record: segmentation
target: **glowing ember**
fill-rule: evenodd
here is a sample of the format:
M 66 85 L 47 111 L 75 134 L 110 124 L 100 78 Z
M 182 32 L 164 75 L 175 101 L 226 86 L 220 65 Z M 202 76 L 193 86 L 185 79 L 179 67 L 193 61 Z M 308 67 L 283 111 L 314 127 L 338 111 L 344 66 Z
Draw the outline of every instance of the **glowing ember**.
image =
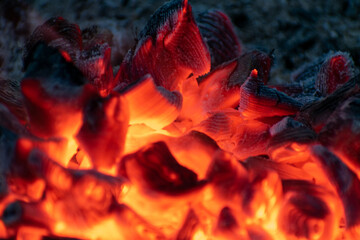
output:
M 173 0 L 158 9 L 140 34 L 137 44 L 131 49 L 114 77 L 111 62 L 111 48 L 97 29 L 81 31 L 79 27 L 61 18 L 52 18 L 36 29 L 25 46 L 24 63 L 25 74 L 20 86 L 14 86 L 1 79 L 0 100 L 0 213 L 0 239 L 175 239 L 184 240 L 227 239 L 315 239 L 319 240 L 344 239 L 360 239 L 360 108 L 360 80 L 350 56 L 345 53 L 332 53 L 294 72 L 292 83 L 274 86 L 267 86 L 273 55 L 256 50 L 247 50 L 236 37 L 229 19 L 224 13 L 217 11 L 204 12 L 195 18 L 187 0 Z

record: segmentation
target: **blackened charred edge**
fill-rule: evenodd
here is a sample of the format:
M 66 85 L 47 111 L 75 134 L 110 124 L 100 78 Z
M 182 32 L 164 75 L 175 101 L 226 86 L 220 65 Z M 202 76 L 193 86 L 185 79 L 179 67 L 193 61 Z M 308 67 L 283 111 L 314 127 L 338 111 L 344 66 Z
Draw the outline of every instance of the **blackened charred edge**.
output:
M 78 85 L 82 85 L 86 83 L 86 80 L 81 71 L 74 66 L 71 62 L 67 62 L 60 53 L 57 49 L 49 46 L 44 42 L 40 41 L 36 45 L 32 54 L 29 55 L 30 63 L 28 66 L 24 78 L 42 78 L 47 79 L 51 78 L 52 80 L 56 79 L 64 83 L 68 83 Z
M 256 92 L 255 97 L 258 98 L 265 98 L 273 100 L 276 100 L 276 104 L 273 106 L 284 106 L 286 105 L 291 108 L 300 110 L 303 105 L 300 102 L 293 98 L 275 89 L 270 88 L 263 84 L 263 82 L 258 80 L 259 79 L 251 78 L 252 82 L 247 83 L 250 84 L 256 84 Z M 247 86 L 245 85 L 241 85 L 245 87 Z M 257 82 L 253 81 L 256 80 Z M 248 91 L 250 90 L 245 90 Z
M 309 64 L 306 64 L 301 67 L 297 70 L 295 72 L 292 77 L 295 82 L 302 82 L 307 80 L 311 78 L 315 78 L 318 73 L 320 70 L 322 65 L 325 60 L 325 57 L 320 57 L 313 62 Z
M 297 115 L 296 120 L 304 123 L 314 127 L 318 124 L 323 121 L 333 113 L 333 111 L 347 99 L 352 96 L 360 92 L 360 73 L 336 90 L 330 95 L 314 103 L 308 104 L 302 107 Z
M 184 5 L 188 2 L 185 0 L 174 0 L 176 1 L 171 1 L 166 3 L 158 9 L 155 12 L 150 18 L 145 27 L 139 34 L 139 39 L 146 38 L 144 37 L 150 36 L 154 39 L 155 39 L 159 28 L 168 21 L 170 17 L 181 9 L 187 6 Z
M 268 70 L 265 62 L 269 60 L 271 64 L 271 57 L 266 53 L 260 50 L 256 50 L 249 51 L 244 53 L 237 58 L 238 63 L 237 68 L 234 72 L 238 72 L 238 74 L 230 74 L 228 86 L 231 87 L 237 85 L 242 85 L 246 80 L 249 76 L 253 69 L 258 69 L 258 75 L 262 82 L 267 83 L 269 79 L 269 74 L 270 70 Z
M 232 60 L 240 55 L 241 50 L 241 46 L 238 40 L 236 35 L 233 30 L 232 24 L 229 18 L 225 14 L 218 10 L 209 10 L 198 15 L 196 19 L 200 32 L 202 36 L 207 44 L 211 54 L 211 64 L 212 69 L 226 61 Z
M 181 93 L 177 91 L 170 91 L 165 88 L 161 86 L 157 86 L 156 88 L 161 95 L 165 98 L 178 109 L 181 109 L 182 107 L 183 102 L 183 98 Z
M 103 53 L 107 46 L 107 44 L 102 44 L 104 45 L 99 44 L 95 44 L 91 49 L 89 49 L 82 51 L 80 57 L 85 60 L 87 60 L 93 58 L 101 57 Z
M 98 26 L 94 25 L 91 26 L 86 28 L 81 31 L 81 35 L 83 40 L 88 40 L 93 38 L 99 33 L 99 29 Z
M 269 142 L 268 147 L 269 148 L 275 149 L 286 144 L 295 142 L 298 143 L 309 144 L 315 142 L 317 139 L 317 134 L 312 130 L 308 128 L 304 127 L 299 127 L 301 128 L 297 128 L 287 129 L 277 134 L 272 138 L 271 138 Z

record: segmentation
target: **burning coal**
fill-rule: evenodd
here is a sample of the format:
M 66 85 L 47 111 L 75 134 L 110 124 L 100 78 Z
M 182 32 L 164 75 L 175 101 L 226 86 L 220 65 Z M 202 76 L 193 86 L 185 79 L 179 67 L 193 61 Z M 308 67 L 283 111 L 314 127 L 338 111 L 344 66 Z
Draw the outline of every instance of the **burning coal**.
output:
M 0 237 L 6 239 L 176 239 L 182 240 L 223 239 L 360 239 L 360 79 L 351 57 L 347 53 L 339 52 L 331 53 L 297 70 L 288 84 L 268 85 L 273 57 L 272 53 L 246 49 L 237 38 L 228 17 L 220 11 L 209 11 L 194 17 L 190 4 L 185 0 L 174 0 L 164 5 L 155 12 L 139 35 L 137 44 L 127 54 L 115 76 L 111 63 L 111 49 L 105 34 L 96 28 L 84 30 L 62 18 L 51 18 L 35 30 L 24 47 L 23 61 L 25 74 L 19 86 L 1 78 L 0 101 L 1 214 Z

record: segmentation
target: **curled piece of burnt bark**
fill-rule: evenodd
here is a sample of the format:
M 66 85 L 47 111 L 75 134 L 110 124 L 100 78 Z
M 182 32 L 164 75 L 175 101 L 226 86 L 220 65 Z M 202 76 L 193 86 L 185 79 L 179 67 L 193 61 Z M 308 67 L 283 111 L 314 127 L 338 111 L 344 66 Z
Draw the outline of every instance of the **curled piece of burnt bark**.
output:
M 48 19 L 43 25 L 36 28 L 32 34 L 27 41 L 24 50 L 23 61 L 25 71 L 31 60 L 33 54 L 37 46 L 41 41 L 49 46 L 59 49 L 62 54 L 67 57 L 69 61 L 76 58 L 82 48 L 82 41 L 80 28 L 75 24 L 69 22 L 61 17 L 56 17 Z
M 25 106 L 29 117 L 30 130 L 34 135 L 45 138 L 56 137 L 69 137 L 76 133 L 81 124 L 82 118 L 82 109 L 87 99 L 94 95 L 94 90 L 89 86 L 85 85 L 86 81 L 82 74 L 73 64 L 66 61 L 58 50 L 39 43 L 30 58 L 31 62 L 29 64 L 24 78 L 21 82 L 21 89 L 24 99 Z
M 339 106 L 350 97 L 360 92 L 360 75 L 357 75 L 346 83 L 341 86 L 333 92 L 333 93 L 322 99 L 304 106 L 302 108 L 296 116 L 296 120 L 304 123 L 310 126 L 315 130 L 319 132 L 324 125 L 324 124 L 337 107 Z
M 234 108 L 238 106 L 240 97 L 238 93 L 241 85 L 243 84 L 250 74 L 253 69 L 257 69 L 259 77 L 266 85 L 269 76 L 272 59 L 269 55 L 258 50 L 254 50 L 243 54 L 237 58 L 228 62 L 222 64 L 218 66 L 209 73 L 197 79 L 201 93 L 200 91 L 200 99 L 206 111 L 221 109 L 230 107 Z
M 118 94 L 114 94 L 104 99 L 101 98 L 90 100 L 85 109 L 82 126 L 76 137 L 80 148 L 84 150 L 90 157 L 95 168 L 111 168 L 117 160 L 119 160 L 123 151 L 129 120 L 129 112 L 127 104 L 124 98 Z
M 139 41 L 135 49 L 130 51 L 121 66 L 119 70 L 118 76 L 121 82 L 129 83 L 137 80 L 148 74 L 152 75 L 157 86 L 162 86 L 171 91 L 178 89 L 178 85 L 181 81 L 186 79 L 191 74 L 196 77 L 210 71 L 210 55 L 197 27 L 192 12 L 191 7 L 187 0 L 176 0 L 167 3 L 162 6 L 152 15 L 144 29 L 139 33 Z
M 338 87 L 338 86 L 343 84 L 353 77 L 355 73 L 354 64 L 351 57 L 346 53 L 338 52 L 329 56 L 328 56 L 322 65 L 317 76 L 315 84 L 315 88 L 319 91 L 322 96 L 325 96 L 335 91 Z
M 360 93 L 346 100 L 341 106 L 340 105 L 337 109 L 330 117 L 322 129 L 319 134 L 319 140 L 323 145 L 328 147 L 332 150 L 337 154 L 342 157 L 342 159 L 350 169 L 360 176 L 360 141 L 359 143 L 360 135 Z
M 156 142 L 147 146 L 132 154 L 124 156 L 120 163 L 118 171 L 120 176 L 127 177 L 134 184 L 139 186 L 143 191 L 154 191 L 170 195 L 175 195 L 189 190 L 199 185 L 197 178 L 197 174 L 190 170 L 180 165 L 172 155 L 167 146 L 164 142 Z
M 182 95 L 177 91 L 171 92 L 160 86 L 156 86 L 153 79 L 150 75 L 145 75 L 144 77 L 135 83 L 127 87 L 122 93 L 129 106 L 129 124 L 145 124 L 154 129 L 161 129 L 174 121 L 180 113 L 182 105 Z
M 315 145 L 311 150 L 313 159 L 317 162 L 324 172 L 330 182 L 335 188 L 342 201 L 345 213 L 346 227 L 349 229 L 354 227 L 358 227 L 360 223 L 360 208 L 359 204 L 360 198 L 360 182 L 357 176 L 335 155 L 325 147 L 321 145 Z
M 237 57 L 241 54 L 242 47 L 234 31 L 231 21 L 228 16 L 224 13 L 218 10 L 211 10 L 200 14 L 196 19 L 200 30 L 200 32 L 209 49 L 211 57 L 211 69 L 213 69 L 217 66 L 223 63 L 233 59 Z
M 241 114 L 247 118 L 255 119 L 265 117 L 282 116 L 291 115 L 297 113 L 301 106 L 301 104 L 292 98 L 283 93 L 271 88 L 265 86 L 263 82 L 258 74 L 258 72 L 255 68 L 240 89 L 240 101 L 239 110 Z

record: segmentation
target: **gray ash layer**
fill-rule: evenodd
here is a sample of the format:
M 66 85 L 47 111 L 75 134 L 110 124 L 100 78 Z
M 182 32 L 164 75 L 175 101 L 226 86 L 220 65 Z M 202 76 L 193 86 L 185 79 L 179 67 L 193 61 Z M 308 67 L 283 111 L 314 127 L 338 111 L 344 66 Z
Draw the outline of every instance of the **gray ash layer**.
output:
M 359 67 L 360 57 L 360 0 L 335 1 L 311 0 L 300 1 L 280 0 L 269 1 L 265 0 L 236 0 L 226 1 L 204 0 L 190 0 L 195 15 L 210 9 L 218 9 L 223 11 L 231 18 L 238 36 L 247 49 L 255 48 L 267 51 L 275 50 L 276 61 L 272 69 L 270 83 L 288 82 L 292 71 L 332 50 L 349 52 L 354 60 L 355 64 Z M 86 0 L 82 1 L 70 0 L 56 1 L 34 0 L 2 0 L 0 6 L 0 76 L 18 82 L 22 76 L 22 48 L 26 39 L 37 26 L 54 16 L 62 16 L 70 21 L 79 25 L 81 29 L 97 25 L 102 28 L 108 28 L 113 33 L 112 46 L 112 62 L 114 66 L 119 65 L 128 49 L 133 46 L 137 36 L 156 9 L 165 2 L 161 0 L 143 1 L 137 0 L 106 0 L 102 1 Z

